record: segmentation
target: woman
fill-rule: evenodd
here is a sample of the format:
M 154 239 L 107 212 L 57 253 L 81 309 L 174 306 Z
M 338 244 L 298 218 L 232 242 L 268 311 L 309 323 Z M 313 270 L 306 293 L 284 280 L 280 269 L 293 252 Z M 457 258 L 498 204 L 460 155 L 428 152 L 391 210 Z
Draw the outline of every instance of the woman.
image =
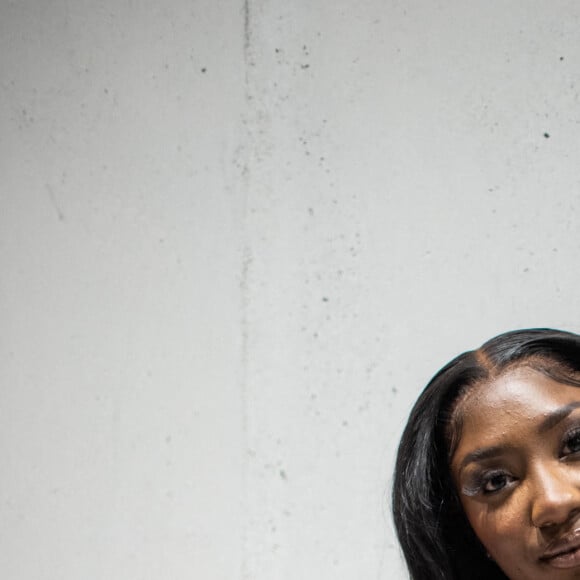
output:
M 413 580 L 444 580 L 503 579 L 520 580 L 580 578 L 580 389 L 580 335 L 545 328 L 509 332 L 494 338 L 478 349 L 458 356 L 437 373 L 420 396 L 411 413 L 398 449 L 393 490 L 393 510 L 396 530 Z

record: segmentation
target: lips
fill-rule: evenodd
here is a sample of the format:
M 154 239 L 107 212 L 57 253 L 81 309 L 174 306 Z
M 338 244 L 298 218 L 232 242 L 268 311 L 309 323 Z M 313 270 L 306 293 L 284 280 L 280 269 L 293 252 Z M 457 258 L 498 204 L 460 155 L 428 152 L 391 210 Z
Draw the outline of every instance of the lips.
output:
M 547 548 L 540 557 L 541 561 L 557 568 L 568 568 L 580 565 L 580 527 L 573 531 L 550 543 Z

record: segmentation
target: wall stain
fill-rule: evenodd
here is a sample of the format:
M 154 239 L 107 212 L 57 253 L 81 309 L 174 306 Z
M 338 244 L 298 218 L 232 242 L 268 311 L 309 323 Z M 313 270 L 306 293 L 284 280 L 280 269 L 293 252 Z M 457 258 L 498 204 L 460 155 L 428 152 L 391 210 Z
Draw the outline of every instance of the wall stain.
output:
M 46 183 L 46 188 L 51 204 L 55 210 L 58 217 L 59 221 L 64 222 L 66 221 L 65 216 L 52 188 L 50 184 Z

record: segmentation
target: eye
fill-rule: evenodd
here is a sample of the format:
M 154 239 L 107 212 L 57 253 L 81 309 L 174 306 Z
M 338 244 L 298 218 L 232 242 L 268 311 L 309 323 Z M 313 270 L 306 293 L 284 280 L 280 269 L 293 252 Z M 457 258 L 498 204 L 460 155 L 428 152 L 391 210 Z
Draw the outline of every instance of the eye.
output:
M 498 492 L 502 490 L 507 486 L 514 481 L 514 477 L 508 473 L 503 471 L 493 471 L 482 474 L 480 487 L 483 494 L 490 494 Z
M 513 484 L 517 482 L 517 478 L 507 471 L 503 469 L 490 469 L 472 474 L 469 480 L 462 489 L 463 493 L 468 496 L 491 495 L 495 494 L 512 487 Z
M 566 434 L 563 442 L 562 455 L 570 455 L 580 453 L 580 429 L 576 429 Z

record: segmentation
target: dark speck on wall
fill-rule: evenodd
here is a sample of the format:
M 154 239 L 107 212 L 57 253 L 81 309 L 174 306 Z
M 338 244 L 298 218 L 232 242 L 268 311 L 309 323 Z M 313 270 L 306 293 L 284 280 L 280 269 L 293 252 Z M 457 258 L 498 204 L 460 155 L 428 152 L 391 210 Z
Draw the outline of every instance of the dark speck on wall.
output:
M 550 138 L 550 134 L 546 132 L 543 135 L 546 139 Z
M 205 67 L 204 66 L 201 70 L 201 72 L 205 74 L 207 72 L 207 68 Z

